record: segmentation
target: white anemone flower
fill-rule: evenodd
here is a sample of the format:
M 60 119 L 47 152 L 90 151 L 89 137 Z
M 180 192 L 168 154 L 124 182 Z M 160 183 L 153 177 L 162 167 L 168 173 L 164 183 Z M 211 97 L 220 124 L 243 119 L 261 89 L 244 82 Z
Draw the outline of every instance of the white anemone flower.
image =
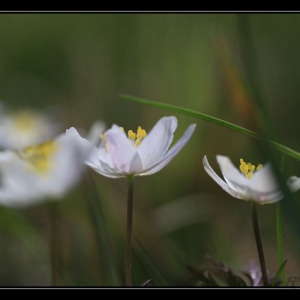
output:
M 79 181 L 83 172 L 86 168 L 85 161 L 91 150 L 92 143 L 86 140 L 78 138 L 79 134 L 75 128 L 71 127 L 55 138 L 37 145 L 30 146 L 20 150 L 7 150 L 0 152 L 0 204 L 9 207 L 23 207 L 41 202 L 42 200 L 59 199 L 72 189 Z
M 238 170 L 227 156 L 217 155 L 216 158 L 222 173 L 224 180 L 213 170 L 208 161 L 206 156 L 204 156 L 203 161 L 204 169 L 219 186 L 232 196 L 238 199 L 254 201 L 259 204 L 265 204 L 277 202 L 282 199 L 283 194 L 278 184 L 270 163 L 266 163 L 263 167 L 261 164 L 256 167 L 250 163 L 246 163 L 243 159 L 240 159 L 240 167 Z M 287 184 L 291 191 L 295 191 L 300 189 L 300 177 L 292 176 L 287 180 Z
M 37 144 L 53 138 L 58 134 L 61 128 L 61 124 L 52 118 L 48 114 L 39 112 L 33 109 L 22 109 L 6 111 L 5 109 L 2 109 L 0 119 L 0 147 L 3 149 L 21 149 L 31 145 Z
M 180 151 L 187 143 L 190 139 L 195 129 L 196 124 L 190 125 L 182 136 L 174 146 L 169 149 L 174 137 L 174 133 L 178 124 L 177 118 L 173 116 L 164 117 L 159 120 L 148 134 L 140 125 L 136 132 L 129 130 L 126 135 L 123 128 L 113 124 L 111 128 L 101 135 L 102 141 L 99 147 L 94 147 L 90 155 L 86 161 L 86 164 L 99 174 L 111 178 L 118 178 L 130 176 L 143 176 L 153 174 L 159 171 L 169 163 Z

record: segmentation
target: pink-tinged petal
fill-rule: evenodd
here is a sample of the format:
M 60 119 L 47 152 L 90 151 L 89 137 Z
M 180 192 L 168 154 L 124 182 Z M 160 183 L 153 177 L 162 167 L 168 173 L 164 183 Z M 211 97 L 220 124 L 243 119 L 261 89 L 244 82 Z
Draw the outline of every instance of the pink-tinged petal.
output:
M 178 122 L 175 116 L 171 116 L 169 117 L 164 117 L 159 120 L 152 129 L 147 135 L 142 142 L 138 148 L 138 152 L 140 156 L 143 165 L 143 169 L 145 170 L 150 168 L 158 162 L 168 150 L 172 142 L 174 137 L 174 133 L 177 127 Z
M 95 165 L 91 163 L 87 162 L 86 164 L 96 172 L 99 174 L 109 178 L 119 178 L 126 177 L 125 175 L 121 174 L 117 174 L 115 171 L 115 169 L 111 169 L 109 165 L 108 165 L 104 162 L 100 161 L 99 164 Z
M 104 134 L 104 146 L 107 152 L 110 156 L 116 172 L 118 174 L 127 174 L 138 173 L 142 171 L 142 164 L 139 156 L 135 147 L 131 141 L 127 137 L 125 133 L 117 126 L 113 124 L 113 127 Z
M 117 174 L 115 168 L 113 164 L 110 156 L 106 151 L 104 147 L 104 143 L 102 142 L 98 148 L 94 147 L 91 152 L 89 156 L 85 161 L 85 164 L 90 167 L 95 171 L 100 174 L 107 177 L 114 178 L 124 177 Z
M 176 144 L 154 165 L 149 168 L 144 170 L 143 173 L 139 174 L 140 176 L 153 174 L 159 171 L 169 163 L 182 149 L 187 143 L 190 139 L 195 129 L 196 125 L 197 124 L 193 124 L 188 127 L 188 128 L 183 135 L 180 140 L 178 140 Z
M 224 180 L 219 177 L 212 168 L 209 163 L 206 156 L 204 156 L 203 159 L 203 165 L 205 170 L 212 179 L 225 191 L 232 196 L 239 199 L 247 200 L 248 199 L 244 199 L 241 194 L 234 189 L 231 188 Z

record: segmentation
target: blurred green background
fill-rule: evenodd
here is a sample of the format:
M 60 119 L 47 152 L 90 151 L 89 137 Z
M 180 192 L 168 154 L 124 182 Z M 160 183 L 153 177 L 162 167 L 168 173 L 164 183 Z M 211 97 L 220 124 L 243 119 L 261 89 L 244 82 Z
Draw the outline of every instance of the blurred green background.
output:
M 230 13 L 169 13 L 54 13 L 16 14 L 0 13 L 0 99 L 13 107 L 31 107 L 43 110 L 55 107 L 66 128 L 72 126 L 88 131 L 93 122 L 100 119 L 109 127 L 114 123 L 134 131 L 139 124 L 149 131 L 160 117 L 175 113 L 121 99 L 120 93 L 184 107 L 214 116 L 253 130 L 251 109 L 246 92 L 248 70 L 241 47 L 241 39 L 247 39 L 241 28 L 238 14 Z M 220 174 L 215 158 L 216 154 L 228 155 L 237 166 L 240 158 L 255 164 L 262 163 L 253 139 L 214 124 L 180 114 L 175 114 L 179 121 L 174 141 L 179 139 L 189 124 L 197 122 L 197 128 L 191 140 L 171 163 L 158 173 L 151 176 L 136 178 L 134 187 L 133 252 L 133 284 L 140 285 L 152 278 L 151 286 L 194 286 L 186 265 L 201 270 L 206 264 L 205 257 L 206 253 L 233 268 L 246 270 L 250 261 L 258 260 L 251 221 L 250 204 L 227 195 L 205 172 L 201 160 L 205 154 L 216 172 Z M 114 259 L 121 282 L 124 276 L 124 256 L 125 248 L 127 183 L 126 179 L 111 179 L 103 177 L 90 170 L 86 179 L 60 202 L 61 268 L 62 284 L 68 286 L 107 286 L 111 284 L 105 266 L 107 262 L 106 253 L 100 249 L 87 195 L 94 189 L 89 184 L 95 184 L 99 197 L 95 214 L 104 218 L 110 242 L 107 246 Z M 276 141 L 300 151 L 299 132 L 300 128 L 299 107 L 300 87 L 300 14 L 265 14 L 247 14 L 257 56 L 260 83 L 266 108 Z M 0 208 L 0 286 L 51 286 L 51 271 L 49 249 L 49 216 L 46 204 L 41 204 L 25 209 Z M 259 206 L 258 214 L 267 266 L 270 274 L 275 274 L 279 267 L 277 259 L 275 205 Z M 288 221 L 289 215 L 283 215 L 283 243 L 287 277 L 300 275 L 299 235 L 300 227 L 293 229 Z M 286 176 L 300 175 L 300 162 L 286 156 L 284 167 Z M 300 202 L 300 192 L 293 195 Z

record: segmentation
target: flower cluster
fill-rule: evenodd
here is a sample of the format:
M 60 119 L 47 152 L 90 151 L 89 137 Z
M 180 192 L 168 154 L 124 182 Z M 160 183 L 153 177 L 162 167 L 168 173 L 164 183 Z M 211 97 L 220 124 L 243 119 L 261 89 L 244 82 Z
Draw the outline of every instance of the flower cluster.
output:
M 35 204 L 45 200 L 56 199 L 60 199 L 78 183 L 86 167 L 85 160 L 89 155 L 93 145 L 100 141 L 99 134 L 104 131 L 105 126 L 102 121 L 95 122 L 87 136 L 87 141 L 83 140 L 76 129 L 72 127 L 61 133 L 58 133 L 60 125 L 44 113 L 40 113 L 29 109 L 6 113 L 2 104 L 0 120 L 0 138 L 2 151 L 0 151 L 0 204 L 9 207 L 23 207 Z
M 0 204 L 9 207 L 23 207 L 52 199 L 60 199 L 73 188 L 81 179 L 86 169 L 90 168 L 101 175 L 110 178 L 129 178 L 128 209 L 126 259 L 126 285 L 131 285 L 131 256 L 132 204 L 132 177 L 150 175 L 158 172 L 168 165 L 190 140 L 196 128 L 196 124 L 190 124 L 179 140 L 173 145 L 174 135 L 179 122 L 175 116 L 165 116 L 158 120 L 148 133 L 142 126 L 138 126 L 136 131 L 132 130 L 125 131 L 121 126 L 114 124 L 108 130 L 102 121 L 96 121 L 92 126 L 88 134 L 81 134 L 75 127 L 71 127 L 64 132 L 59 133 L 59 125 L 44 115 L 27 110 L 16 113 L 5 114 L 3 108 L 0 112 L 0 175 Z M 216 156 L 223 178 L 216 173 L 209 163 L 206 154 L 203 158 L 203 166 L 208 175 L 224 190 L 233 197 L 261 205 L 277 202 L 283 198 L 283 193 L 270 163 L 254 165 L 241 159 L 239 168 L 235 167 L 229 157 L 221 155 Z M 250 285 L 268 285 L 262 247 L 258 246 L 261 267 L 258 283 L 254 278 L 247 276 L 252 280 Z M 217 273 L 227 274 L 230 280 L 242 285 L 248 285 L 243 278 L 233 274 L 231 270 L 215 263 Z M 292 193 L 300 189 L 300 178 L 292 175 L 285 183 Z M 211 284 L 214 279 L 205 271 L 200 277 L 202 284 Z M 260 245 L 258 230 L 255 230 L 257 244 Z M 254 209 L 253 218 L 256 227 L 256 213 Z
M 25 111 L 13 116 L 11 115 L 0 122 L 0 135 L 6 149 L 0 152 L 0 172 L 1 176 L 0 195 L 0 204 L 11 207 L 31 205 L 45 199 L 59 199 L 78 183 L 87 165 L 103 176 L 114 178 L 125 177 L 130 175 L 139 176 L 148 175 L 158 172 L 172 160 L 191 138 L 195 128 L 195 124 L 190 125 L 182 137 L 173 147 L 169 149 L 174 137 L 178 122 L 174 116 L 161 118 L 148 134 L 139 126 L 136 133 L 131 130 L 126 134 L 123 128 L 114 124 L 109 130 L 105 131 L 105 124 L 101 121 L 95 122 L 86 136 L 82 136 L 74 126 L 53 138 L 48 138 L 55 126 L 50 126 L 48 131 L 44 130 L 49 124 L 41 121 L 47 119 L 42 116 Z

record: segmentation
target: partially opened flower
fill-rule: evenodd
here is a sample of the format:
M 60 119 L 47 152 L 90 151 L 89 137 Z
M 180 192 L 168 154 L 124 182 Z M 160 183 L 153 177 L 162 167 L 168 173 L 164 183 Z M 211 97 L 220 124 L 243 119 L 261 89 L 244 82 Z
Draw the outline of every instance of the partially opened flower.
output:
M 33 109 L 27 109 L 9 110 L 2 105 L 0 120 L 0 148 L 5 149 L 21 149 L 31 145 L 41 143 L 47 140 L 55 137 L 59 132 L 61 128 L 61 124 L 56 120 L 49 115 L 43 112 L 43 113 Z
M 239 199 L 256 201 L 259 204 L 273 203 L 282 199 L 283 195 L 276 179 L 270 163 L 265 164 L 264 166 L 260 165 L 256 167 L 250 163 L 246 163 L 243 159 L 240 159 L 240 166 L 238 170 L 227 156 L 217 155 L 216 158 L 222 173 L 224 180 L 213 170 L 208 161 L 206 156 L 204 156 L 203 161 L 204 168 L 214 181 L 220 185 L 222 189 L 223 189 L 232 196 Z M 291 191 L 295 191 L 300 189 L 300 178 L 293 176 L 287 180 L 287 184 Z
M 129 130 L 126 134 L 123 128 L 114 124 L 112 127 L 101 135 L 102 141 L 98 147 L 94 147 L 86 162 L 87 165 L 103 176 L 111 178 L 115 178 L 128 177 L 127 218 L 127 231 L 125 261 L 125 282 L 126 286 L 132 286 L 131 273 L 131 246 L 133 207 L 133 180 L 135 176 L 142 176 L 154 174 L 159 171 L 171 161 L 189 141 L 195 129 L 195 124 L 190 125 L 177 143 L 170 148 L 174 137 L 174 133 L 177 128 L 178 123 L 177 118 L 173 116 L 164 117 L 159 120 L 148 134 L 140 125 L 136 132 Z
M 174 133 L 177 127 L 178 122 L 175 116 L 161 118 L 156 124 L 151 131 L 147 134 L 145 130 L 139 126 L 136 133 L 131 130 L 126 134 L 123 129 L 115 124 L 102 135 L 102 142 L 99 147 L 95 148 L 85 163 L 101 175 L 112 178 L 116 178 L 125 177 L 130 175 L 141 176 L 153 174 L 159 171 L 169 163 L 180 151 L 190 139 L 195 129 L 195 124 L 190 125 L 181 138 L 174 146 L 169 149 L 174 137 Z
M 90 152 L 92 143 L 78 138 L 79 134 L 75 128 L 71 127 L 65 133 L 61 134 L 56 138 L 40 144 L 27 147 L 21 150 L 6 150 L 0 153 L 0 204 L 9 207 L 19 207 L 34 204 L 44 199 L 59 199 L 67 193 L 70 189 L 74 187 L 79 180 L 86 166 L 84 162 Z

